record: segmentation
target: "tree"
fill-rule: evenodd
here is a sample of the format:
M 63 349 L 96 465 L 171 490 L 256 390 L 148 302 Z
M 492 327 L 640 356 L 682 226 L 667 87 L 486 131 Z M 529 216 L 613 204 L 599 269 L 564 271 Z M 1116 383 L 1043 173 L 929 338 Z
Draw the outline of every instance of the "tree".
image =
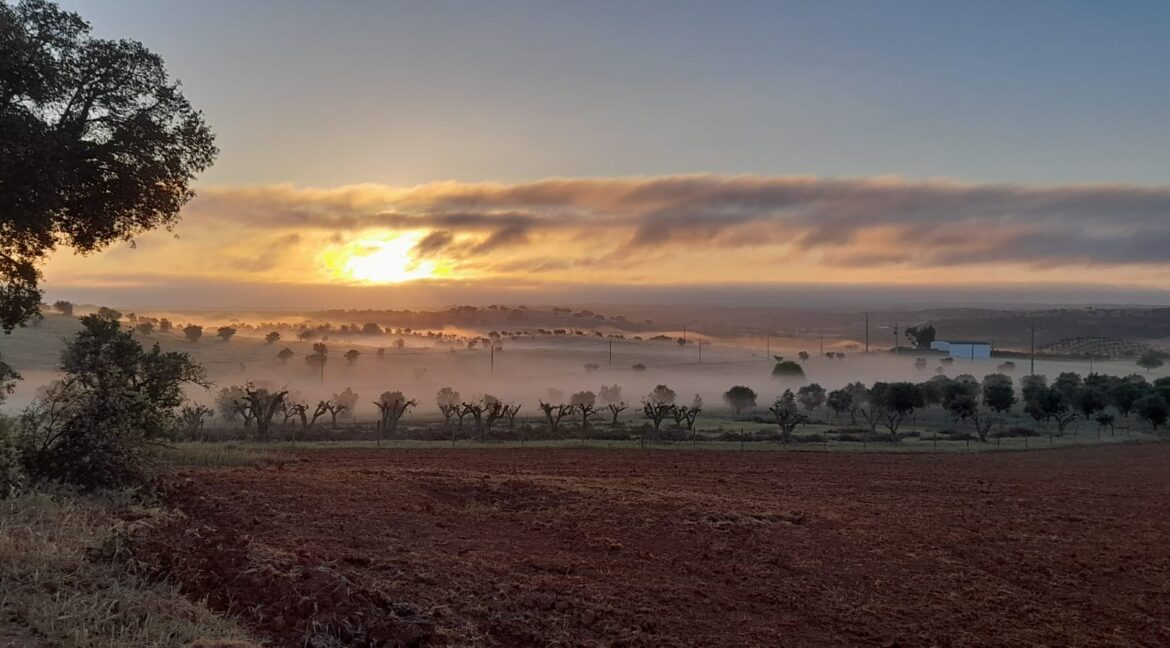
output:
M 800 403 L 805 409 L 811 413 L 823 405 L 826 399 L 826 391 L 823 387 L 816 383 L 811 384 L 800 387 L 797 393 L 797 397 Z
M 53 308 L 65 316 L 73 316 L 74 306 L 70 301 L 59 300 L 53 303 Z
M 276 331 L 272 331 L 265 335 L 265 342 L 270 345 L 273 344 L 281 339 L 280 333 Z
M 234 327 L 228 326 L 224 326 L 217 329 L 217 336 L 226 342 L 230 340 L 236 333 L 237 331 Z
M 1086 385 L 1077 390 L 1074 394 L 1071 400 L 1071 404 L 1086 421 L 1093 419 L 1097 413 L 1102 412 L 1109 404 L 1106 392 L 1098 388 Z
M 722 395 L 725 404 L 732 408 L 736 416 L 740 415 L 742 410 L 756 407 L 758 395 L 754 390 L 746 386 L 738 385 L 731 388 Z
M 1124 418 L 1128 418 L 1135 402 L 1145 394 L 1147 387 L 1145 378 L 1135 374 L 1115 382 L 1112 386 L 1109 395 L 1110 402 Z
M 599 392 L 599 402 L 612 414 L 611 426 L 616 427 L 618 423 L 618 418 L 621 412 L 628 409 L 628 405 L 622 398 L 622 386 L 615 384 L 610 386 L 602 385 Z
M 587 430 L 589 426 L 589 417 L 596 412 L 596 395 L 591 391 L 583 391 L 573 394 L 570 398 L 570 404 L 582 416 L 582 431 Z
M 797 354 L 801 364 L 805 362 L 810 358 L 810 354 L 806 351 L 801 351 Z
M 566 416 L 573 413 L 573 406 L 565 404 L 555 403 L 549 403 L 542 400 L 539 403 L 539 407 L 545 415 L 550 434 L 555 435 L 558 431 L 560 421 Z
M 146 231 L 176 224 L 181 207 L 194 196 L 189 182 L 212 163 L 217 152 L 212 133 L 166 72 L 162 59 L 136 41 L 93 39 L 89 25 L 77 14 L 64 11 L 46 0 L 27 0 L 14 5 L 0 2 L 0 188 L 0 329 L 8 331 L 39 314 L 41 263 L 60 244 L 84 255 Z
M 1155 431 L 1166 422 L 1168 417 L 1170 417 L 1170 406 L 1164 398 L 1158 394 L 1149 394 L 1137 400 L 1134 404 L 1133 410 L 1139 418 L 1150 423 Z
M 829 391 L 826 398 L 826 404 L 829 409 L 833 411 L 836 416 L 840 417 L 846 412 L 850 411 L 852 407 L 852 394 L 847 390 L 843 388 Z
M 982 384 L 982 403 L 993 411 L 1000 414 L 1006 414 L 1017 402 L 1012 378 L 1002 373 L 994 373 L 984 377 Z
M 163 333 L 168 333 L 172 330 L 173 326 L 172 322 L 169 319 L 163 318 L 159 320 L 159 331 Z
M 147 445 L 178 430 L 186 385 L 210 386 L 204 370 L 185 353 L 162 352 L 156 343 L 149 352 L 114 320 L 90 315 L 80 318 L 82 330 L 67 342 L 59 363 L 62 376 L 22 417 L 23 448 L 21 460 L 27 474 L 34 479 L 67 482 L 85 489 L 128 486 L 143 483 L 151 471 Z
M 1052 388 L 1058 391 L 1065 400 L 1071 402 L 1077 392 L 1084 384 L 1080 375 L 1074 372 L 1064 372 L 1059 374 L 1052 384 Z
M 353 365 L 361 354 L 358 350 L 354 349 L 350 349 L 343 356 L 346 360 L 349 365 Z
M 873 405 L 881 414 L 881 422 L 890 432 L 892 442 L 899 441 L 898 430 L 902 422 L 917 409 L 924 406 L 924 400 L 922 392 L 917 385 L 907 382 L 876 382 L 870 391 L 870 400 Z
M 0 404 L 2 404 L 8 395 L 14 391 L 17 381 L 21 380 L 21 375 L 0 357 Z
M 416 405 L 415 400 L 407 399 L 401 391 L 388 391 L 382 393 L 374 403 L 378 408 L 381 414 L 378 427 L 379 440 L 385 435 L 393 435 L 403 415 L 412 407 Z
M 783 442 L 787 444 L 790 440 L 792 432 L 801 424 L 806 423 L 809 418 L 798 410 L 796 399 L 791 389 L 786 389 L 769 409 L 781 430 Z
M 336 419 L 339 414 L 347 413 L 352 420 L 360 396 L 348 387 L 340 393 L 336 393 L 332 395 L 333 408 L 330 412 L 333 418 L 333 426 L 336 427 Z
M 295 353 L 291 348 L 285 347 L 275 355 L 281 364 L 286 364 L 288 360 L 294 357 Z
M 936 337 L 936 331 L 933 325 L 927 324 L 920 326 L 910 326 L 905 329 L 905 337 L 918 349 L 929 349 Z
M 800 364 L 792 361 L 778 360 L 772 371 L 773 378 L 792 377 L 804 377 L 804 371 Z
M 275 413 L 285 409 L 285 398 L 288 394 L 288 390 L 274 391 L 248 383 L 244 388 L 244 395 L 241 407 L 249 412 L 246 418 L 250 417 L 256 423 L 256 435 L 259 440 L 266 441 L 269 437 L 268 432 Z
M 154 326 L 152 322 L 148 321 L 138 323 L 135 327 L 135 331 L 143 335 L 149 336 L 153 331 Z
M 458 411 L 461 398 L 460 393 L 449 387 L 443 387 L 436 393 L 436 403 L 445 420 L 445 425 L 450 426 L 451 419 Z
M 1136 363 L 1139 366 L 1149 371 L 1163 366 L 1168 356 L 1166 352 L 1155 349 L 1148 349 L 1140 355 Z
M 115 309 L 104 306 L 100 306 L 96 314 L 99 318 L 114 320 L 116 321 L 122 319 L 122 313 Z
M 313 352 L 305 357 L 305 362 L 311 367 L 318 371 L 320 383 L 323 385 L 324 381 L 324 371 L 328 356 L 328 347 L 323 343 L 318 342 L 313 344 Z
M 197 343 L 202 336 L 203 332 L 203 327 L 195 324 L 190 324 L 183 328 L 184 337 L 191 343 Z
M 204 420 L 211 417 L 214 413 L 212 409 L 196 403 L 193 403 L 188 405 L 184 405 L 179 412 L 179 418 L 180 424 L 186 438 L 192 439 L 196 439 L 200 437 L 203 429 Z

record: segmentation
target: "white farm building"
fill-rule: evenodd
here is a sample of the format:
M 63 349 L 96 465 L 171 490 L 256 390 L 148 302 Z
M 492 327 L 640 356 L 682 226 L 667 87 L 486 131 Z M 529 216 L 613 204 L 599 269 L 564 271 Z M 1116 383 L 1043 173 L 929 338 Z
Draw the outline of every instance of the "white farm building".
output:
M 990 342 L 970 341 L 949 341 L 937 340 L 931 343 L 931 349 L 946 352 L 953 358 L 958 359 L 968 359 L 972 360 L 983 359 L 990 359 L 992 350 Z

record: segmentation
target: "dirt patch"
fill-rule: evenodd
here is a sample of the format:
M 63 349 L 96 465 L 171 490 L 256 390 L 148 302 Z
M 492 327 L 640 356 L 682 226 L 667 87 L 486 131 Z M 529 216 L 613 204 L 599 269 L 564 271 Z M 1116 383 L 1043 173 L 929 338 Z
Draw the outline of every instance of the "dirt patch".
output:
M 216 609 L 228 610 L 279 644 L 571 646 L 899 646 L 1166 645 L 1170 637 L 1170 444 L 975 456 L 487 450 L 332 451 L 304 453 L 296 466 L 205 469 L 192 472 L 173 500 L 190 518 L 142 548 L 142 554 Z

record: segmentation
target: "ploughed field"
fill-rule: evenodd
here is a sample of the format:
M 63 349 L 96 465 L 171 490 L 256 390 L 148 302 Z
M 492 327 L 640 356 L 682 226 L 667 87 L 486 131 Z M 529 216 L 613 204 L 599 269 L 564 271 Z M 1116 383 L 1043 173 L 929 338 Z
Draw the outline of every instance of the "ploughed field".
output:
M 304 452 L 290 465 L 193 470 L 182 475 L 173 499 L 188 517 L 139 544 L 140 559 L 156 564 L 214 607 L 236 614 L 276 645 L 705 646 L 1125 646 L 1170 644 L 1170 444 L 973 455 L 899 455 L 573 450 L 348 450 Z

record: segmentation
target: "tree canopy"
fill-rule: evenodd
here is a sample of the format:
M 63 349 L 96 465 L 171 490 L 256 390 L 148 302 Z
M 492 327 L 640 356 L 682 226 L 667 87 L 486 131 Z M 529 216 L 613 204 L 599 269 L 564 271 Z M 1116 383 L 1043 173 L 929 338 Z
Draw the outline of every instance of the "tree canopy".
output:
M 84 19 L 44 0 L 24 0 L 14 5 L 0 2 L 0 286 L 0 328 L 9 331 L 39 314 L 41 262 L 60 244 L 85 254 L 156 228 L 174 226 L 181 208 L 195 195 L 189 184 L 197 174 L 210 166 L 218 152 L 202 114 L 191 106 L 167 71 L 161 58 L 136 41 L 96 39 Z

